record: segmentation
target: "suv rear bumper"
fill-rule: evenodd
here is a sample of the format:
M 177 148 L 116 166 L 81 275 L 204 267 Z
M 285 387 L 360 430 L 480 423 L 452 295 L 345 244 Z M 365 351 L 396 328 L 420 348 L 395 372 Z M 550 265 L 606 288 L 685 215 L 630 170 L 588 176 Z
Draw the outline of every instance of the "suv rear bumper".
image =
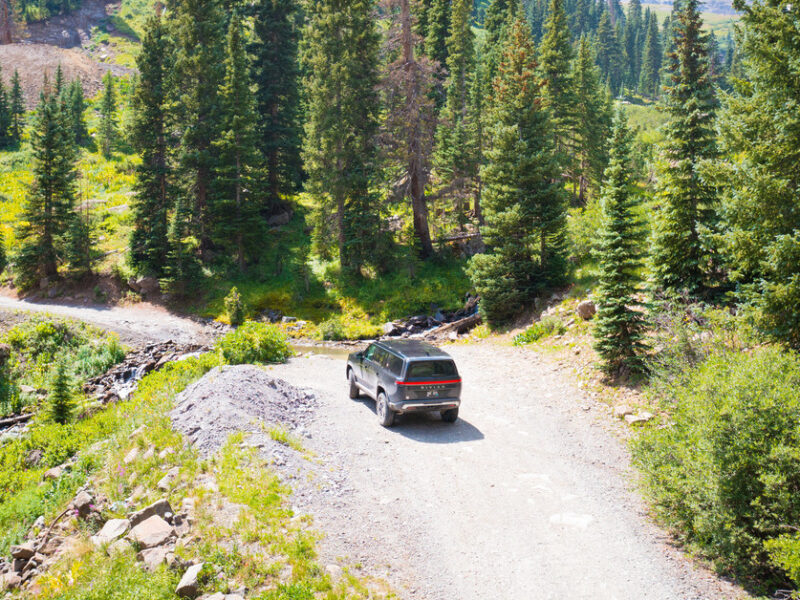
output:
M 437 411 L 454 409 L 459 407 L 461 402 L 459 398 L 435 398 L 437 399 L 428 401 L 420 399 L 389 402 L 389 405 L 392 410 L 399 413 L 413 412 Z

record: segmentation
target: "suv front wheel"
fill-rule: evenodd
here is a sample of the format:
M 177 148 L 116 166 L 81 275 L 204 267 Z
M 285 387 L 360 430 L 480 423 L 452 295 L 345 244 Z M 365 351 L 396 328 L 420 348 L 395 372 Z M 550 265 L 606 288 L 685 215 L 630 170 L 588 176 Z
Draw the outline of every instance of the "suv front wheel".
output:
M 384 427 L 391 427 L 394 423 L 395 414 L 388 405 L 388 400 L 384 391 L 379 391 L 376 402 L 376 411 L 380 424 Z
M 348 372 L 349 388 L 349 396 L 351 399 L 355 399 L 359 398 L 360 394 L 360 390 L 356 382 L 354 372 L 351 368 Z

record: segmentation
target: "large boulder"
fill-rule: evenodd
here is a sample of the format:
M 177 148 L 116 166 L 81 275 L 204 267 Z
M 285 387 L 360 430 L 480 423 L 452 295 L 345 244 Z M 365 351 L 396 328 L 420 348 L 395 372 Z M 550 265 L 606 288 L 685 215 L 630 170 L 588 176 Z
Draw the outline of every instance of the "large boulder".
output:
M 199 593 L 199 576 L 203 567 L 203 563 L 199 563 L 190 567 L 189 567 L 182 577 L 175 591 L 178 596 L 189 598 L 195 598 Z
M 95 546 L 100 547 L 107 545 L 124 536 L 131 529 L 131 522 L 127 519 L 109 519 L 96 535 L 91 537 L 91 541 Z
M 175 537 L 175 529 L 159 516 L 153 515 L 137 525 L 130 531 L 128 538 L 135 543 L 137 543 L 141 549 L 146 549 L 162 545 L 168 542 Z
M 596 307 L 595 303 L 589 300 L 587 300 L 580 303 L 577 308 L 576 311 L 579 317 L 584 320 L 590 320 L 596 313 Z
M 139 277 L 137 280 L 132 278 L 128 280 L 128 286 L 134 291 L 145 296 L 156 293 L 160 291 L 160 285 L 157 279 L 153 277 Z
M 167 499 L 161 499 L 141 510 L 130 515 L 129 518 L 132 527 L 134 527 L 140 523 L 153 516 L 156 515 L 164 519 L 168 513 L 175 513 Z

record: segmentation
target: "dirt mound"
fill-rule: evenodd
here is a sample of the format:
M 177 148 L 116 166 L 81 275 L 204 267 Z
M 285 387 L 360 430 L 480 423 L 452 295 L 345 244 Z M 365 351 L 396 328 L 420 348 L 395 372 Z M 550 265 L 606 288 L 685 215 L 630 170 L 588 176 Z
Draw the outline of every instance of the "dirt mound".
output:
M 52 45 L 25 42 L 6 45 L 0 45 L 0 66 L 2 66 L 4 82 L 8 84 L 15 69 L 19 72 L 26 104 L 31 109 L 37 104 L 42 85 L 43 77 L 46 73 L 52 83 L 56 69 L 60 63 L 67 81 L 77 78 L 81 79 L 87 97 L 94 96 L 101 88 L 103 75 L 110 70 L 117 76 L 129 73 L 128 69 L 115 65 L 96 62 L 80 50 L 60 48 Z
M 176 407 L 171 413 L 173 428 L 184 433 L 199 450 L 206 455 L 214 452 L 224 445 L 230 435 L 241 431 L 249 432 L 248 443 L 263 449 L 276 446 L 276 442 L 269 436 L 269 428 L 276 426 L 283 426 L 291 430 L 299 430 L 310 418 L 317 401 L 312 391 L 299 388 L 271 376 L 262 368 L 251 365 L 216 367 L 198 381 L 187 388 L 176 397 Z

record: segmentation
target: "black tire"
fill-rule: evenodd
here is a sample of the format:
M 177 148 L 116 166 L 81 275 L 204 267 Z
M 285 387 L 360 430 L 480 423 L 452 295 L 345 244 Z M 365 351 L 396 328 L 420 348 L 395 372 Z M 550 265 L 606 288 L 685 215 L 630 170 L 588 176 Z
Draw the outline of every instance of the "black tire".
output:
M 453 423 L 458 419 L 459 409 L 458 407 L 452 409 L 441 411 L 441 417 L 444 422 Z
M 383 427 L 392 427 L 395 419 L 395 412 L 391 410 L 388 404 L 388 399 L 384 391 L 379 391 L 376 401 L 376 412 L 378 416 L 379 422 Z
M 349 392 L 349 396 L 351 399 L 355 399 L 359 398 L 360 394 L 360 390 L 356 383 L 354 373 L 352 369 L 348 370 Z

